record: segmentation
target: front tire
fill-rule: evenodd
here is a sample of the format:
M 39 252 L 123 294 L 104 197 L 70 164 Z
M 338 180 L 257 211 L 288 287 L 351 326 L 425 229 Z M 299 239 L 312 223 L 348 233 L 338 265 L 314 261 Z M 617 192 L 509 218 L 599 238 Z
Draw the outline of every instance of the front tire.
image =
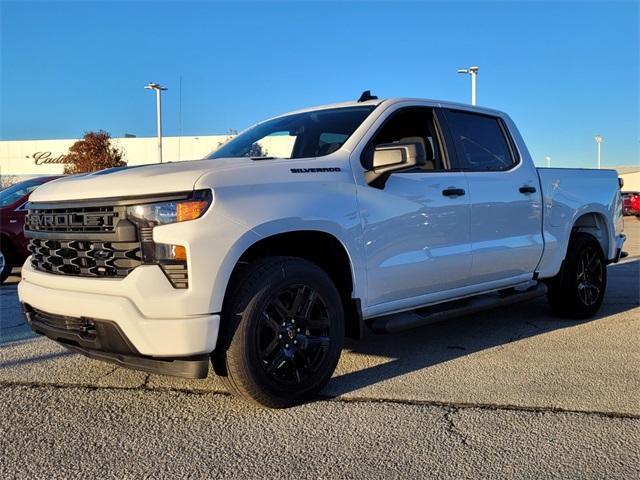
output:
M 6 244 L 0 242 L 0 285 L 7 279 L 11 272 L 13 267 L 12 256 L 11 258 L 10 252 Z
M 344 314 L 340 296 L 330 277 L 321 268 L 304 259 L 289 257 L 271 257 L 249 266 L 235 286 L 223 309 L 221 340 L 214 354 L 214 366 L 224 377 L 231 392 L 248 401 L 270 408 L 284 408 L 299 404 L 315 396 L 328 382 L 338 362 L 344 340 Z
M 561 270 L 558 275 L 547 282 L 548 290 L 548 300 L 554 312 L 562 317 L 574 319 L 585 319 L 594 315 L 599 309 L 603 301 L 607 282 L 607 275 L 606 260 L 599 243 L 595 237 L 586 233 L 579 232 L 572 235 L 565 260 Z

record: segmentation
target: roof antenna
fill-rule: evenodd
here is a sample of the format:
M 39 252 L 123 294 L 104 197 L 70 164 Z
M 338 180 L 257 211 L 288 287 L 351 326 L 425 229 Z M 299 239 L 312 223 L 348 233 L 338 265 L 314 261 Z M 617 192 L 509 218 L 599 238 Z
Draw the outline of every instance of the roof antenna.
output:
M 378 97 L 373 95 L 372 95 L 370 90 L 365 90 L 367 91 L 363 91 L 357 102 L 365 102 L 365 101 L 378 99 Z

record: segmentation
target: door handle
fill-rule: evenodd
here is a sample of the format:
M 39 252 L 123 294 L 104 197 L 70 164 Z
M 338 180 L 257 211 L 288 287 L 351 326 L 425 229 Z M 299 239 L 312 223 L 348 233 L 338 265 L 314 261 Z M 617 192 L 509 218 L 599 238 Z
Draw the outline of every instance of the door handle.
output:
M 461 196 L 466 194 L 465 190 L 460 188 L 448 188 L 444 190 L 443 189 L 442 194 L 445 196 Z
M 537 191 L 535 187 L 531 186 L 526 186 L 526 185 L 519 188 L 520 193 L 527 194 L 532 194 L 536 192 Z

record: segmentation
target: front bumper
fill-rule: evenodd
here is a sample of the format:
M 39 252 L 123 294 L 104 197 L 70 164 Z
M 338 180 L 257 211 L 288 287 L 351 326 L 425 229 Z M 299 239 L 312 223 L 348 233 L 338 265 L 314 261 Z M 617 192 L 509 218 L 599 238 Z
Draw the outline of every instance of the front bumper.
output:
M 95 319 L 114 323 L 140 356 L 172 358 L 208 354 L 215 349 L 220 321 L 220 314 L 193 315 L 182 312 L 186 291 L 173 289 L 160 270 L 154 266 L 142 266 L 137 268 L 124 280 L 66 278 L 56 275 L 38 272 L 27 262 L 23 267 L 22 280 L 18 286 L 18 294 L 21 302 L 49 314 L 79 319 L 84 318 Z M 150 296 L 144 295 L 151 290 Z
M 204 378 L 208 375 L 209 358 L 207 354 L 175 358 L 157 358 L 141 355 L 118 326 L 115 322 L 84 317 L 77 318 L 52 314 L 35 309 L 30 304 L 22 304 L 27 323 L 34 331 L 60 343 L 68 348 L 93 358 L 117 364 L 124 367 L 153 373 L 191 378 Z

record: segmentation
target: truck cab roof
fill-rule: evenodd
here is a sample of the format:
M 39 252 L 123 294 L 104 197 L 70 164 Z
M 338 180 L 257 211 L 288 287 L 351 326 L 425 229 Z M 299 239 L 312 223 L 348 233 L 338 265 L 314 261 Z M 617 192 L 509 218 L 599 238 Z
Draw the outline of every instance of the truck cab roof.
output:
M 426 106 L 461 109 L 494 115 L 505 116 L 504 112 L 498 110 L 461 103 L 441 100 L 412 97 L 394 97 L 383 99 L 374 99 L 363 101 L 351 101 L 320 105 L 294 110 L 275 117 L 312 111 L 339 108 L 363 106 L 377 106 L 383 105 L 386 107 L 401 103 L 405 103 Z

